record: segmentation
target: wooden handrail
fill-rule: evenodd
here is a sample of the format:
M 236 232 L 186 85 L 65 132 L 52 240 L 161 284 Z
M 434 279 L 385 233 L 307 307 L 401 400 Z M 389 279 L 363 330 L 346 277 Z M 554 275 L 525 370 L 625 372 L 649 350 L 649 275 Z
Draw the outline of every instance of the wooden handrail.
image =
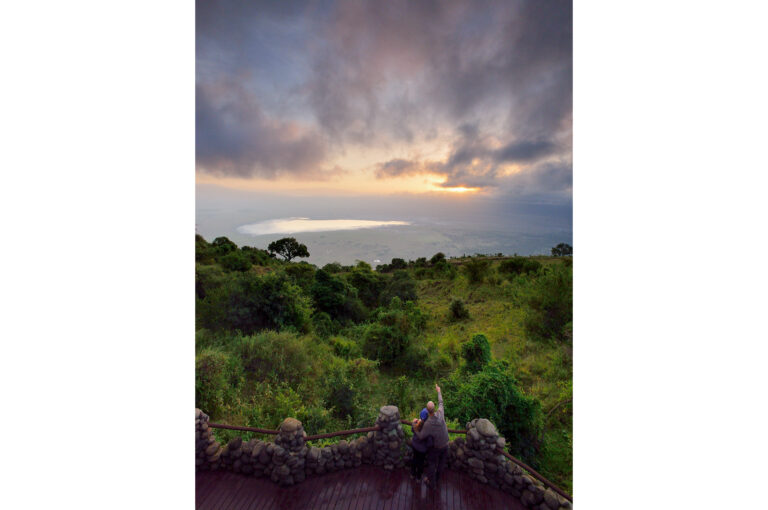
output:
M 245 431 L 258 433 L 265 434 L 270 434 L 275 435 L 279 433 L 279 430 L 274 430 L 258 428 L 253 427 L 235 426 L 223 424 L 209 422 L 208 426 L 212 428 L 217 428 L 224 429 Z
M 314 435 L 308 436 L 305 439 L 306 441 L 318 439 L 328 438 L 338 436 L 375 431 L 381 430 L 379 426 L 373 426 L 375 427 L 370 427 L 340 431 L 328 433 Z

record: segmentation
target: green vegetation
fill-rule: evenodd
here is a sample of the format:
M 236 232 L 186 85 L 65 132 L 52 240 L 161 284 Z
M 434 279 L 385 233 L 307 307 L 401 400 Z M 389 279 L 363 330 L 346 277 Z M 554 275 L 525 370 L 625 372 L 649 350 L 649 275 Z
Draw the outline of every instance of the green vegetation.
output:
M 434 383 L 442 385 L 449 427 L 462 429 L 472 418 L 485 417 L 494 422 L 507 441 L 509 451 L 567 490 L 572 488 L 572 258 L 480 256 L 450 259 L 441 253 L 411 261 L 396 258 L 374 270 L 364 261 L 348 267 L 334 262 L 320 269 L 306 262 L 292 263 L 290 254 L 238 246 L 222 236 L 211 243 L 196 236 L 196 404 L 218 422 L 274 429 L 288 415 L 302 420 L 309 434 L 372 425 L 382 404 L 397 404 L 404 418 L 415 417 L 426 401 L 435 399 Z M 221 441 L 241 432 L 216 430 Z

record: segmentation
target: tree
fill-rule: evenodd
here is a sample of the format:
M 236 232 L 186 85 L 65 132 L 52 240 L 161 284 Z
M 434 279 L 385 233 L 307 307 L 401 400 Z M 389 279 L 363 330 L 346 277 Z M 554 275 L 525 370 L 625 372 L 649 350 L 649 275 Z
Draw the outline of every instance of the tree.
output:
M 217 257 L 225 255 L 230 252 L 237 250 L 237 245 L 226 237 L 222 236 L 223 237 L 218 237 L 210 244 L 213 248 L 214 253 Z
M 482 334 L 477 334 L 470 340 L 461 344 L 461 355 L 466 362 L 464 369 L 466 373 L 474 373 L 478 372 L 491 361 L 491 357 L 490 346 L 487 338 Z
M 560 243 L 551 249 L 552 256 L 573 256 L 573 249 L 571 245 L 564 243 Z
M 288 262 L 295 257 L 309 257 L 310 255 L 305 244 L 299 244 L 295 238 L 283 238 L 269 244 L 268 249 L 271 252 L 281 256 Z
M 506 438 L 510 453 L 520 458 L 534 467 L 538 467 L 537 456 L 539 448 L 538 438 L 541 430 L 542 415 L 539 401 L 532 397 L 526 396 L 519 387 L 506 362 L 502 361 L 492 361 L 472 375 L 456 371 L 453 375 L 443 386 L 445 406 L 451 409 L 452 417 L 463 423 L 468 422 L 476 418 L 486 418 L 495 424 L 500 434 Z

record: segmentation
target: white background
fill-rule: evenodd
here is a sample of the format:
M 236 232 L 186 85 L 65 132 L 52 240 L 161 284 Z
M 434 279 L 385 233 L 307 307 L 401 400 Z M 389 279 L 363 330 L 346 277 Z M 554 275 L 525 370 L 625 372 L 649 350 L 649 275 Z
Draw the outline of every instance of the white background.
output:
M 3 506 L 7 508 L 193 508 L 194 500 L 192 409 L 194 405 L 194 8 L 191 2 L 48 2 L 15 2 L 0 11 L 0 169 L 0 203 L 2 327 Z M 768 81 L 765 74 L 766 10 L 762 2 L 589 2 L 575 2 L 574 213 L 575 279 L 575 501 L 578 508 L 758 508 L 763 502 L 766 448 L 765 387 L 766 300 L 765 155 Z

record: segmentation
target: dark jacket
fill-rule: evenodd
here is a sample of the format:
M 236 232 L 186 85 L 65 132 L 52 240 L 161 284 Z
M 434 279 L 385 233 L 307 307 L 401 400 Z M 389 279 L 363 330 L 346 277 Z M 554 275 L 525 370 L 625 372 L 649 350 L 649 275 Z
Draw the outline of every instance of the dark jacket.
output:
M 434 438 L 430 436 L 423 440 L 418 438 L 414 429 L 413 424 L 411 427 L 414 434 L 411 443 L 413 449 L 417 451 L 422 453 L 426 453 L 428 449 L 432 447 L 434 442 Z
M 438 400 L 439 404 L 436 412 L 427 418 L 419 432 L 414 432 L 414 437 L 423 442 L 431 437 L 433 440 L 434 448 L 439 449 L 447 447 L 449 440 L 447 426 L 445 422 L 443 401 L 441 393 L 438 393 Z

